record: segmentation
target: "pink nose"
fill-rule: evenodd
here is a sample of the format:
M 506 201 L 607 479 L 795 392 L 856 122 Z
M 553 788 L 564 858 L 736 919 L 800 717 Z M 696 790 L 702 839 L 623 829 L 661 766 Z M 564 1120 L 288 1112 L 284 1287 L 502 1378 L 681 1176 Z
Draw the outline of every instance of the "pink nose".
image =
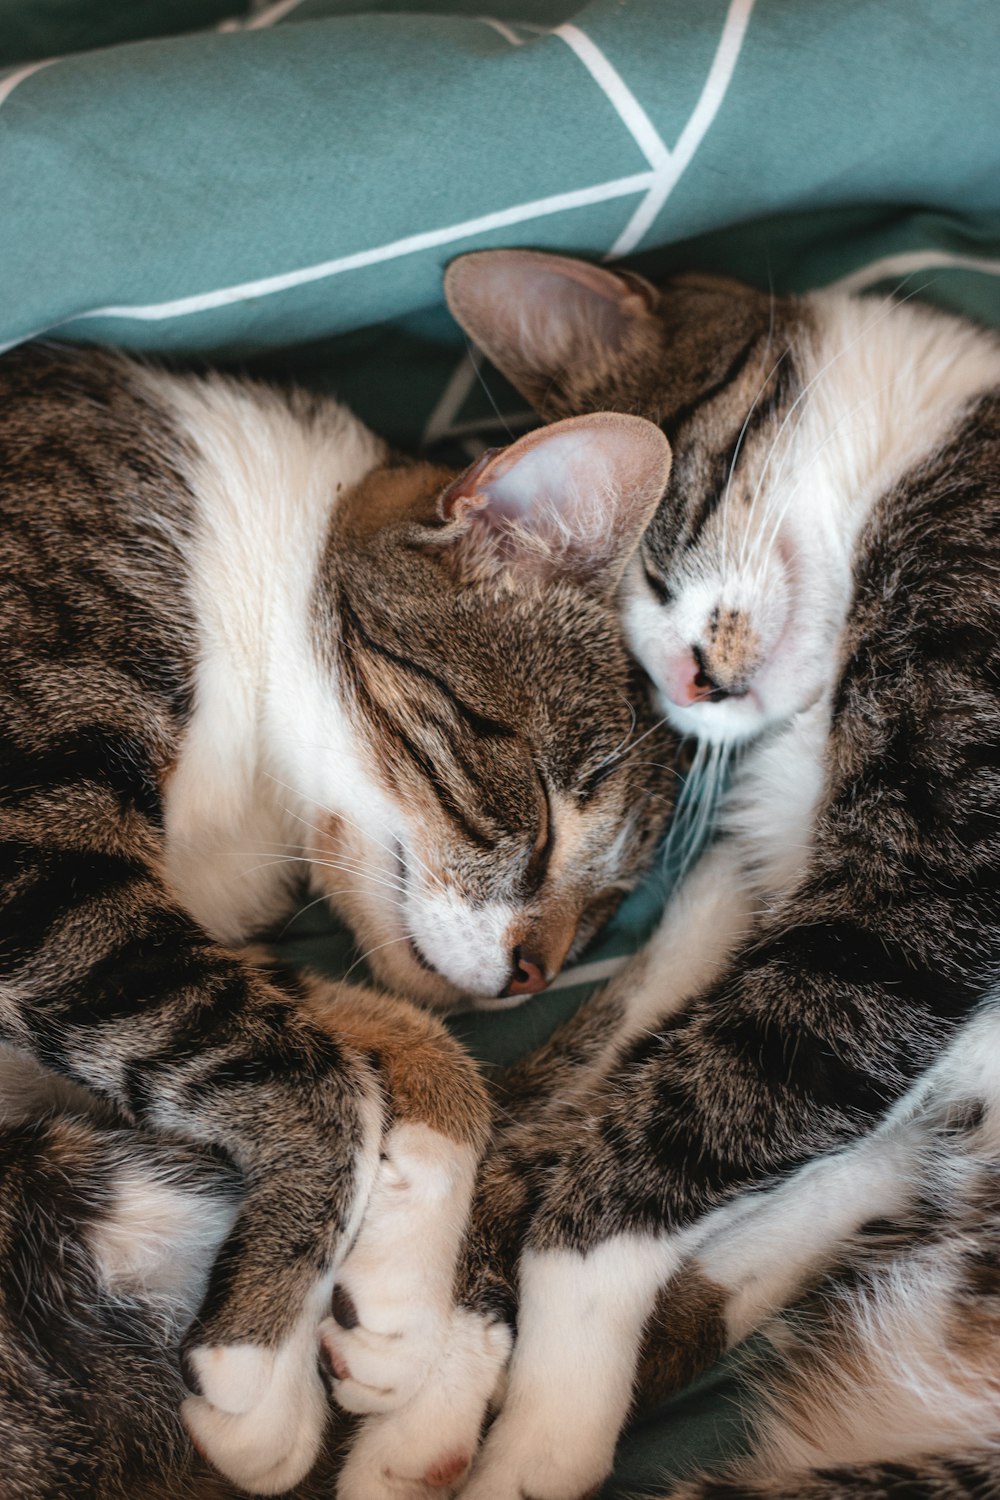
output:
M 724 687 L 710 674 L 701 648 L 696 645 L 668 660 L 665 676 L 665 689 L 668 697 L 681 707 L 700 702 L 718 702 L 734 697 L 746 696 L 746 689 L 742 687 L 738 689 Z
M 513 974 L 504 992 L 505 995 L 535 994 L 546 988 L 548 980 L 542 967 L 532 958 L 524 954 L 519 944 L 513 952 L 514 963 Z
M 664 685 L 668 698 L 680 706 L 686 706 L 709 698 L 715 686 L 691 650 L 686 650 L 669 659 L 666 665 Z

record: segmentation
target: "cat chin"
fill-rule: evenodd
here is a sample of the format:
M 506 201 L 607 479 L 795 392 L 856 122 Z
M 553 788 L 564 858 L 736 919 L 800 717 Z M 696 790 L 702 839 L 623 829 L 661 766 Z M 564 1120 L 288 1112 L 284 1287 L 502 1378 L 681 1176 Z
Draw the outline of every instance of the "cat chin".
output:
M 774 722 L 764 711 L 754 695 L 748 694 L 746 698 L 729 700 L 721 703 L 700 703 L 687 707 L 677 704 L 660 690 L 659 699 L 662 710 L 672 727 L 682 736 L 695 738 L 711 744 L 732 745 L 747 743 L 761 734 Z

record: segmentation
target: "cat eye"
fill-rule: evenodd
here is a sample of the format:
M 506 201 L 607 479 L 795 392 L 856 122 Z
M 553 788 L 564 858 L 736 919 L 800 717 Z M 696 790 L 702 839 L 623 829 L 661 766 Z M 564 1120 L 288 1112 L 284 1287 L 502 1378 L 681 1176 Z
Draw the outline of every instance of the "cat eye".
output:
M 545 880 L 554 842 L 554 830 L 549 793 L 544 777 L 536 769 L 536 774 L 540 795 L 540 814 L 538 831 L 534 842 L 525 877 L 527 884 L 534 889 L 539 889 Z
M 661 604 L 666 604 L 673 601 L 673 593 L 662 577 L 644 557 L 643 562 L 643 569 L 646 580 L 651 590 Z

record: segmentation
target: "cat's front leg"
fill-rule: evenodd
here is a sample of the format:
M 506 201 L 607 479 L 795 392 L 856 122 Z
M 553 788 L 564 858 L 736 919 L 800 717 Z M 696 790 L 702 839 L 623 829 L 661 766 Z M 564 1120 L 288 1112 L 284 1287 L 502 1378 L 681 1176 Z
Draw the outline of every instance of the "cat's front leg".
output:
M 336 1270 L 359 1225 L 376 1172 L 383 1127 L 383 1105 L 376 1077 L 366 1076 L 362 1059 L 342 1058 L 342 1077 L 293 1074 L 278 1096 L 268 1090 L 268 1121 L 254 1111 L 261 1133 L 273 1132 L 262 1161 L 239 1159 L 249 1191 L 213 1267 L 203 1303 L 182 1344 L 182 1370 L 191 1393 L 181 1412 L 195 1448 L 228 1478 L 251 1493 L 280 1494 L 302 1479 L 317 1459 L 330 1412 L 317 1360 L 317 1329 L 329 1305 Z
M 399 1418 L 374 1419 L 359 1440 L 344 1471 L 340 1492 L 344 1500 L 365 1500 L 380 1493 L 376 1476 L 380 1471 L 413 1477 L 413 1497 L 423 1495 L 419 1474 L 440 1474 L 468 1462 L 476 1448 L 491 1399 L 501 1384 L 513 1337 L 514 1281 L 531 1213 L 557 1160 L 571 1160 L 588 1130 L 608 1075 L 622 1050 L 711 979 L 752 922 L 751 895 L 732 846 L 710 849 L 676 895 L 653 939 L 611 986 L 593 998 L 538 1051 L 499 1080 L 496 1091 L 505 1109 L 516 1108 L 516 1122 L 497 1136 L 480 1177 L 456 1304 L 443 1339 L 421 1344 L 398 1339 L 394 1352 L 401 1365 L 411 1355 L 409 1371 L 396 1367 L 385 1383 L 385 1394 L 347 1391 L 344 1404 L 354 1410 L 399 1409 Z M 351 1335 L 328 1324 L 328 1346 L 334 1354 Z M 413 1400 L 403 1410 L 398 1396 L 413 1391 Z M 343 1272 L 350 1283 L 351 1261 Z
M 472 1215 L 453 1289 L 449 1284 L 445 1334 L 431 1345 L 432 1357 L 417 1347 L 418 1376 L 410 1399 L 386 1414 L 369 1417 L 349 1455 L 338 1484 L 338 1500 L 438 1500 L 463 1478 L 478 1449 L 487 1412 L 502 1397 L 513 1336 L 517 1268 L 524 1240 L 546 1173 L 578 1136 L 579 1116 L 569 1104 L 562 1114 L 509 1127 L 494 1140 L 479 1175 Z M 349 1279 L 353 1254 L 344 1268 Z
M 895 1057 L 917 1073 L 930 1029 L 926 1016 L 910 1014 L 902 1043 L 889 1028 L 905 1029 L 898 1012 L 853 1007 L 850 1038 L 838 1027 L 839 1013 L 806 1008 L 818 982 L 813 929 L 795 932 L 780 927 L 748 948 L 724 979 L 658 1034 L 626 1054 L 588 1134 L 552 1173 L 521 1264 L 518 1336 L 504 1408 L 491 1431 L 467 1491 L 469 1500 L 574 1500 L 599 1485 L 609 1471 L 620 1427 L 628 1411 L 643 1330 L 662 1286 L 704 1235 L 708 1220 L 742 1191 L 795 1170 L 879 1124 L 906 1078 L 901 1067 L 890 1076 L 877 1065 L 890 1035 Z M 710 1281 L 729 1298 L 744 1330 L 765 1313 L 832 1239 L 843 1204 L 823 1202 L 823 1172 L 802 1177 L 759 1222 L 759 1254 L 772 1260 L 787 1208 L 804 1237 L 790 1276 L 766 1265 L 759 1280 L 722 1275 L 724 1243 L 705 1259 Z M 816 1045 L 820 1021 L 831 1025 L 831 1034 Z M 790 960 L 800 942 L 802 963 L 796 970 Z
M 337 1275 L 331 1315 L 320 1327 L 321 1344 L 340 1406 L 357 1414 L 392 1411 L 408 1401 L 438 1359 L 448 1331 L 458 1255 L 469 1217 L 477 1168 L 488 1135 L 490 1110 L 485 1086 L 472 1060 L 437 1019 L 387 995 L 312 982 L 309 1013 L 359 1050 L 378 1056 L 391 1101 L 392 1117 L 382 1143 L 379 1166 L 358 1235 Z
M 109 818 L 63 827 L 63 844 L 54 847 L 49 832 L 32 844 L 28 814 L 22 811 L 0 844 L 0 920 L 6 969 L 0 992 L 0 1034 L 110 1101 L 125 1120 L 209 1146 L 234 1165 L 242 1182 L 243 1199 L 216 1258 L 199 1311 L 184 1339 L 183 1369 L 192 1393 L 183 1410 L 194 1443 L 237 1484 L 258 1494 L 285 1491 L 309 1470 L 319 1450 L 329 1411 L 316 1355 L 316 1329 L 329 1306 L 334 1274 L 358 1228 L 376 1174 L 384 1125 L 384 1090 L 370 1058 L 311 1023 L 264 975 L 212 940 L 171 900 L 157 874 L 153 839 L 109 816 L 124 794 L 108 795 Z M 103 809 L 97 780 L 86 788 L 86 806 Z

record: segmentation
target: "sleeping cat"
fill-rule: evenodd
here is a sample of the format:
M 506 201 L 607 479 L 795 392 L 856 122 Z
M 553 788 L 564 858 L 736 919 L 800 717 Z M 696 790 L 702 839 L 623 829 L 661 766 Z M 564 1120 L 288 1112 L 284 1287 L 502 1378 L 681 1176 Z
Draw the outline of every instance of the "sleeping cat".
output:
M 775 1388 L 773 1426 L 800 1438 L 763 1445 L 758 1475 L 817 1463 L 842 1465 L 836 1476 L 786 1476 L 777 1494 L 950 1493 L 996 1488 L 1000 1400 L 971 1396 L 994 1362 L 997 1149 L 993 1045 L 1000 934 L 1000 348 L 993 337 L 935 312 L 823 294 L 777 300 L 718 278 L 679 278 L 658 291 L 640 279 L 525 251 L 464 256 L 448 272 L 449 304 L 465 328 L 547 419 L 606 406 L 661 422 L 675 449 L 669 489 L 622 586 L 628 631 L 677 729 L 741 749 L 716 840 L 684 882 L 645 954 L 514 1079 L 514 1104 L 541 1082 L 548 1095 L 498 1140 L 482 1173 L 456 1326 L 518 1327 L 502 1408 L 462 1494 L 472 1500 L 578 1500 L 606 1475 L 631 1397 L 645 1327 L 644 1377 L 670 1380 L 689 1373 L 792 1296 L 874 1219 L 885 1219 L 865 1262 L 846 1257 L 860 1292 L 836 1292 L 836 1275 L 798 1320 L 790 1364 L 808 1379 Z M 914 1298 L 924 1296 L 941 1368 L 953 1367 L 932 1424 L 933 1378 L 896 1423 L 869 1419 L 895 1402 L 886 1370 L 913 1350 Z M 417 1398 L 443 1452 L 473 1455 L 480 1415 L 448 1407 L 448 1358 Z M 854 1379 L 867 1383 L 864 1401 L 842 1399 Z M 972 1309 L 983 1337 L 973 1338 L 962 1308 Z M 771 1198 L 746 1192 L 777 1181 Z
M 0 499 L 5 555 L 0 590 L 5 656 L 0 693 L 0 1040 L 0 1367 L 4 1497 L 135 1496 L 184 1454 L 169 1406 L 181 1393 L 163 1349 L 184 1330 L 185 1423 L 200 1451 L 244 1489 L 271 1494 L 292 1486 L 316 1459 L 327 1417 L 316 1339 L 334 1287 L 358 1309 L 352 1345 L 433 1348 L 488 1122 L 488 1104 L 474 1069 L 436 1021 L 403 1002 L 345 985 L 305 984 L 291 996 L 236 946 L 290 907 L 303 874 L 349 919 L 381 981 L 436 1006 L 510 1004 L 538 991 L 582 945 L 647 863 L 671 804 L 670 735 L 642 704 L 613 605 L 615 588 L 667 479 L 669 447 L 651 424 L 610 414 L 571 421 L 484 456 L 464 476 L 397 458 L 335 402 L 231 380 L 174 377 L 112 354 L 30 346 L 0 363 Z M 628 756 L 629 735 L 649 732 L 659 754 Z

